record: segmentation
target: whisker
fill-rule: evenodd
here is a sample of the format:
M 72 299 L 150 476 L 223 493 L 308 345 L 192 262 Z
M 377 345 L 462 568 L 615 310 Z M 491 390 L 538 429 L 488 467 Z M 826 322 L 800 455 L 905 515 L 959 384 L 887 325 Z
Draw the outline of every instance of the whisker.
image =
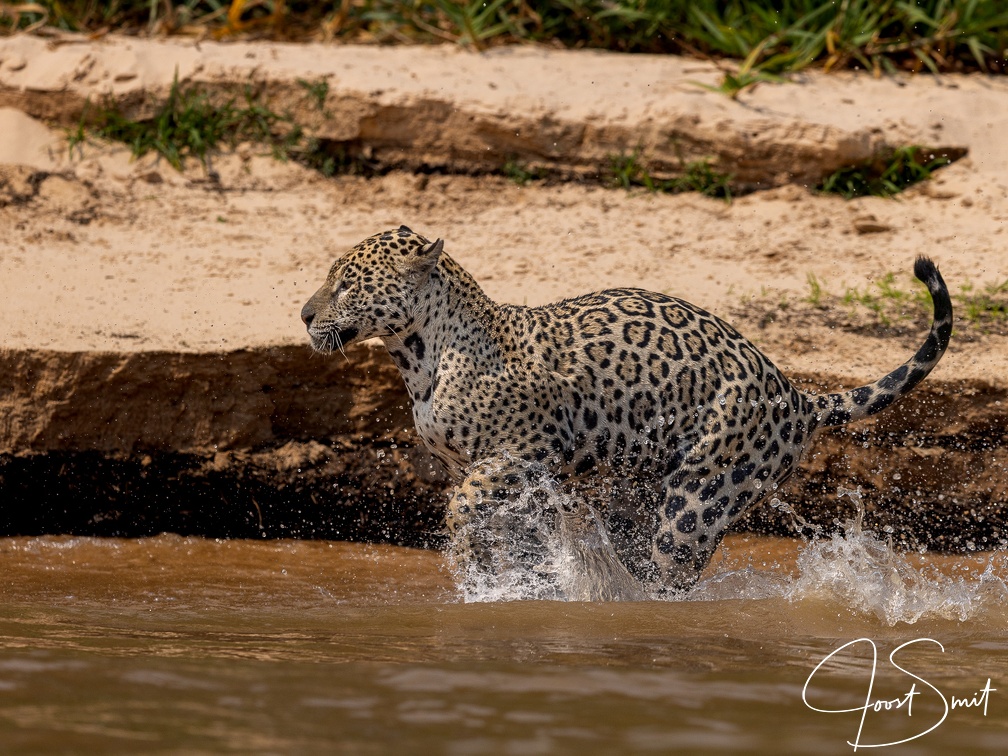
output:
M 398 340 L 401 346 L 404 343 L 402 338 L 390 325 L 386 324 L 386 329 L 387 327 L 391 332 Z
M 339 337 L 338 333 L 333 332 L 333 338 L 336 345 L 339 351 L 347 362 L 349 365 L 350 361 L 346 354 L 344 350 L 343 345 Z

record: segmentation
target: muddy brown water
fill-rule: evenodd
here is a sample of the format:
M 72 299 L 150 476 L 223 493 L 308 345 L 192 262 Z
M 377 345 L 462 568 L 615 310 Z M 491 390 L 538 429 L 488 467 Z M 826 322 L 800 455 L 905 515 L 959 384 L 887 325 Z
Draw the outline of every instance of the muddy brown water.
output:
M 1003 752 L 1008 742 L 1008 613 L 1005 553 L 893 558 L 926 580 L 907 583 L 891 565 L 859 565 L 855 536 L 833 550 L 765 537 L 733 536 L 689 600 L 596 604 L 549 601 L 464 602 L 440 552 L 332 542 L 221 540 L 167 536 L 139 539 L 47 537 L 0 539 L 0 752 L 354 753 L 413 752 L 471 753 L 850 752 L 856 739 L 862 747 L 920 736 L 892 749 L 893 753 Z M 921 599 L 920 616 L 894 620 L 894 605 Z M 872 683 L 872 643 L 879 662 Z M 895 704 L 909 696 L 913 712 Z M 855 710 L 824 714 L 809 708 Z

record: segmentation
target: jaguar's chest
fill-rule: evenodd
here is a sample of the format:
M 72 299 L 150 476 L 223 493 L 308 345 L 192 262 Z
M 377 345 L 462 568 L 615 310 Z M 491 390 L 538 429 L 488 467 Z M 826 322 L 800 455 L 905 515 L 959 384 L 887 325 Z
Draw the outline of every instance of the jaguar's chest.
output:
M 413 392 L 413 416 L 416 429 L 425 446 L 447 466 L 451 475 L 460 476 L 478 457 L 480 447 L 486 445 L 486 440 L 478 437 L 475 432 L 476 424 L 471 420 L 480 414 L 480 397 L 478 392 L 467 392 L 461 389 L 456 380 L 434 369 L 429 375 L 429 380 L 423 390 Z
M 459 454 L 459 447 L 454 443 L 455 435 L 454 425 L 448 412 L 432 396 L 425 400 L 413 400 L 413 414 L 415 426 L 421 438 L 430 449 L 446 453 Z

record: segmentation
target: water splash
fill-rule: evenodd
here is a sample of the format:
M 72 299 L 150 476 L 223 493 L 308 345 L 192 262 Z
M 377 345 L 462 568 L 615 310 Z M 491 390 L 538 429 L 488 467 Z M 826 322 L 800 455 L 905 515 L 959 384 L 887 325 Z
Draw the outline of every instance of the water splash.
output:
M 448 547 L 449 562 L 465 602 L 482 602 L 521 600 L 601 601 L 612 600 L 640 600 L 646 598 L 643 588 L 629 573 L 618 559 L 599 515 L 589 504 L 561 491 L 550 477 L 542 473 L 515 498 L 492 511 L 474 515 L 455 535 Z
M 801 532 L 810 534 L 792 567 L 777 564 L 762 568 L 732 565 L 707 576 L 685 594 L 662 594 L 663 600 L 696 601 L 824 598 L 893 625 L 937 617 L 965 621 L 991 602 L 1008 603 L 1008 571 L 1002 558 L 999 569 L 991 556 L 982 571 L 954 577 L 943 573 L 933 564 L 913 565 L 913 557 L 896 552 L 890 540 L 863 527 L 864 509 L 862 491 L 841 489 L 837 493 L 855 501 L 856 516 L 838 524 L 838 530 L 828 537 L 775 497 L 769 505 L 794 519 Z M 563 491 L 544 473 L 507 504 L 471 519 L 449 544 L 449 559 L 465 602 L 526 600 L 592 601 L 657 599 L 622 566 L 607 535 L 601 516 L 592 506 Z
M 797 558 L 798 576 L 793 581 L 785 595 L 793 601 L 812 595 L 825 596 L 866 614 L 873 614 L 890 626 L 901 622 L 911 624 L 925 618 L 937 617 L 964 621 L 974 615 L 986 601 L 1004 599 L 1008 594 L 1004 577 L 998 575 L 993 558 L 989 558 L 983 573 L 956 577 L 943 574 L 933 565 L 914 566 L 907 556 L 894 550 L 890 538 L 880 539 L 874 532 L 863 527 L 864 508 L 861 491 L 840 488 L 838 494 L 852 499 L 857 507 L 855 517 L 842 523 L 840 530 L 828 538 L 809 541 Z

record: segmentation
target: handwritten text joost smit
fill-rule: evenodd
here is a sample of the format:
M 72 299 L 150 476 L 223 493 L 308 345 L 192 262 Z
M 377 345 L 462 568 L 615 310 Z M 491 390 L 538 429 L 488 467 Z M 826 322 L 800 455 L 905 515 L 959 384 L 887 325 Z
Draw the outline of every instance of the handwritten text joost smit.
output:
M 804 704 L 813 711 L 825 714 L 857 716 L 858 722 L 855 737 L 847 742 L 856 751 L 860 748 L 879 748 L 908 742 L 924 736 L 941 726 L 952 710 L 963 708 L 982 710 L 983 716 L 987 716 L 991 694 L 997 690 L 987 678 L 986 683 L 963 696 L 949 695 L 920 675 L 913 672 L 899 660 L 901 652 L 917 644 L 934 644 L 944 653 L 945 647 L 932 638 L 919 638 L 902 643 L 889 654 L 889 663 L 899 673 L 906 676 L 909 686 L 904 693 L 893 698 L 872 697 L 878 670 L 878 650 L 874 641 L 868 638 L 859 638 L 842 645 L 826 656 L 814 669 L 805 683 L 802 696 Z M 844 654 L 853 654 L 855 649 L 867 651 L 869 647 L 871 654 L 871 669 L 866 681 L 866 691 L 863 704 L 849 708 L 832 708 L 826 703 L 829 699 L 829 685 L 824 665 L 831 661 L 839 664 Z M 865 724 L 869 713 L 905 717 L 914 724 L 912 735 L 888 742 L 873 742 Z M 941 704 L 942 713 L 936 719 L 913 718 L 915 699 L 922 696 L 934 696 Z

